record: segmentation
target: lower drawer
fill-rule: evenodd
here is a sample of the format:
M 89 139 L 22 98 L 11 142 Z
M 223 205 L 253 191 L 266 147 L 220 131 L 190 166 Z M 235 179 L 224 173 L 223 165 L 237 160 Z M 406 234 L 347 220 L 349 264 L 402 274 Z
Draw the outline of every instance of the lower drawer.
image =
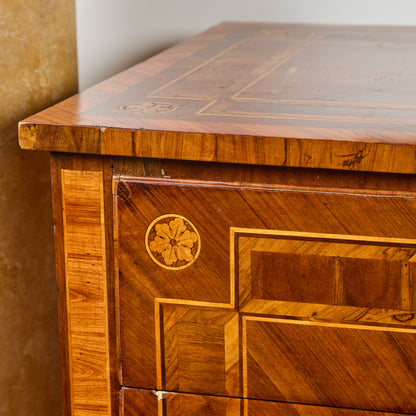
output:
M 167 392 L 160 392 L 149 390 L 132 389 L 126 388 L 121 391 L 121 413 L 125 416 L 245 416 L 369 416 L 399 416 L 405 414 L 367 411 L 295 404 L 256 400 L 219 397 L 206 395 L 186 394 Z

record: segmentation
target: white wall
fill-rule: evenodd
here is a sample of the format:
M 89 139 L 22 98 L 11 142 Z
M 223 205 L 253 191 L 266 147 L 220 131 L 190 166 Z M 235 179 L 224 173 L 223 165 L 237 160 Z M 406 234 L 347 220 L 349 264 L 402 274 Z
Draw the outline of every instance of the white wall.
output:
M 185 38 L 200 32 L 221 21 L 263 21 L 338 24 L 416 25 L 416 0 L 411 0 L 76 0 L 77 20 L 79 83 L 80 91 L 120 71 Z

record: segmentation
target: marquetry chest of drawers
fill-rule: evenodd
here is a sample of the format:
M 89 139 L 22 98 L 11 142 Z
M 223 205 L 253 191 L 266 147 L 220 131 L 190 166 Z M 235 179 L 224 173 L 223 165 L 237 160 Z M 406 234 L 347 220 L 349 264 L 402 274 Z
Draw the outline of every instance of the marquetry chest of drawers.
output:
M 86 91 L 20 123 L 20 143 L 23 148 L 51 151 L 65 414 L 73 416 L 280 416 L 387 416 L 416 413 L 416 69 L 416 29 L 406 28 L 377 28 L 225 23 L 182 43 Z

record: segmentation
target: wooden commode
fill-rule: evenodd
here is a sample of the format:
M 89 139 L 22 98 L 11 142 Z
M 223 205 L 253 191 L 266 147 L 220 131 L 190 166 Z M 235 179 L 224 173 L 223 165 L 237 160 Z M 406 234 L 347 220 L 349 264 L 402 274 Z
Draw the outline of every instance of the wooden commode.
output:
M 241 23 L 223 23 L 20 123 L 20 147 L 51 152 L 65 416 L 390 416 L 416 413 L 416 28 L 342 27 Z

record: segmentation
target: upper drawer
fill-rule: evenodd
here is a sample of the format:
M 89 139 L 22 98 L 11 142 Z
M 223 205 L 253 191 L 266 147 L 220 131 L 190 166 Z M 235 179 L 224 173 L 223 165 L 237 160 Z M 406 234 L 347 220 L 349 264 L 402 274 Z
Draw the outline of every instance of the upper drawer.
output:
M 416 318 L 413 312 L 416 307 L 416 292 L 413 287 L 416 247 L 415 200 L 397 197 L 378 197 L 306 191 L 293 191 L 133 178 L 120 180 L 116 187 L 116 235 L 118 254 L 122 382 L 125 386 L 217 395 L 398 412 L 416 412 Z

